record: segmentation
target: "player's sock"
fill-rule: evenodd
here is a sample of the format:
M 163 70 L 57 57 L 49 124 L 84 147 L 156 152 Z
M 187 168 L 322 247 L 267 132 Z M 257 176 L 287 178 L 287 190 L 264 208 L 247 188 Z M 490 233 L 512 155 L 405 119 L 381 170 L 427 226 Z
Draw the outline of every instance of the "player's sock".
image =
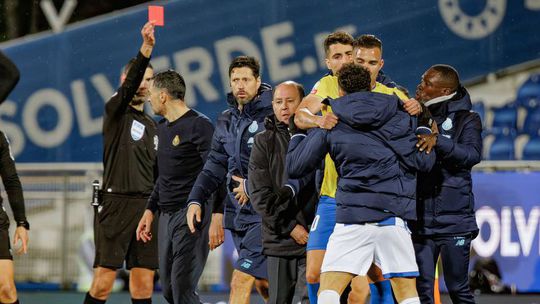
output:
M 394 304 L 394 299 L 393 297 L 391 284 L 389 280 L 379 281 L 381 282 L 370 283 L 371 299 L 370 304 Z
M 151 304 L 152 302 L 152 298 L 142 299 L 135 299 L 131 298 L 132 304 Z
M 307 283 L 308 296 L 311 304 L 317 304 L 317 295 L 319 288 L 320 284 L 318 283 Z
M 381 298 L 381 294 L 376 283 L 371 283 L 369 284 L 370 290 L 370 303 L 372 304 L 376 304 L 380 303 Z
M 87 292 L 84 300 L 84 304 L 102 304 L 106 303 L 106 300 L 101 300 L 94 298 Z
M 404 300 L 399 303 L 400 304 L 420 304 L 420 302 L 419 297 L 415 297 L 413 298 L 409 298 Z
M 339 304 L 340 302 L 340 296 L 336 291 L 332 290 L 322 290 L 318 297 L 318 303 L 321 304 Z

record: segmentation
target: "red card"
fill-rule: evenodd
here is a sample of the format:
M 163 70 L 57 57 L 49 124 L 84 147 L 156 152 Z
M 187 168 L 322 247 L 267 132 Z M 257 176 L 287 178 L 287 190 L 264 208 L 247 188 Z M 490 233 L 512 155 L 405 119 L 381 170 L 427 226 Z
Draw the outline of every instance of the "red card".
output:
M 164 10 L 163 6 L 148 6 L 148 21 L 154 21 L 156 26 L 164 26 Z

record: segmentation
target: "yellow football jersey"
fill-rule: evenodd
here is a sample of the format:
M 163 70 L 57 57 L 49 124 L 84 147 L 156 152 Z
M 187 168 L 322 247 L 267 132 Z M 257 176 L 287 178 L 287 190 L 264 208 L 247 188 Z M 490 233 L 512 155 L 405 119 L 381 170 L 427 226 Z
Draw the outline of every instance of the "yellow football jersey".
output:
M 338 174 L 334 163 L 329 154 L 327 154 L 325 158 L 324 176 L 322 182 L 320 195 L 328 196 L 334 198 L 337 188 Z M 312 90 L 311 93 L 324 99 L 329 97 L 334 99 L 339 97 L 339 90 L 337 77 L 330 74 L 320 79 L 315 85 Z M 375 88 L 371 91 L 374 92 L 390 95 L 395 94 L 402 100 L 406 100 L 408 99 L 405 94 L 396 88 L 389 87 L 377 82 Z M 332 112 L 332 111 L 330 106 L 322 106 L 322 113 Z

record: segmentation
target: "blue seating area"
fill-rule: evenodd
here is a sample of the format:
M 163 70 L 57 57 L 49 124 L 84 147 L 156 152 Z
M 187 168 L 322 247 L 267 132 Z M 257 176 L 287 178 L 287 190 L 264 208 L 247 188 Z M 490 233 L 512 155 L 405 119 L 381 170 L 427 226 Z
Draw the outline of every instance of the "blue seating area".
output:
M 473 102 L 473 111 L 477 112 L 481 117 L 484 130 L 482 136 L 484 140 L 484 159 L 491 160 L 540 160 L 540 74 L 536 74 L 530 76 L 517 91 L 516 99 L 502 106 L 489 108 L 483 101 L 479 101 Z
M 489 160 L 514 160 L 515 156 L 515 149 L 514 144 L 515 138 L 515 134 L 511 133 L 509 129 L 504 129 L 503 133 L 495 135 L 495 139 L 491 145 L 489 152 Z
M 523 125 L 522 130 L 521 130 L 523 134 L 527 134 L 532 137 L 540 135 L 537 133 L 540 129 L 540 106 L 538 107 L 533 109 L 529 109 Z
M 536 74 L 531 76 L 530 76 L 528 80 L 520 87 L 517 93 L 516 103 L 520 106 L 527 108 L 536 108 L 540 106 L 540 74 Z
M 516 106 L 512 103 L 498 108 L 492 108 L 493 115 L 493 119 L 491 127 L 491 132 L 496 135 L 502 134 L 505 130 L 508 132 L 512 132 L 508 130 L 517 130 L 517 126 L 518 110 Z
M 536 137 L 531 138 L 524 147 L 522 159 L 525 160 L 540 160 L 540 136 L 536 136 Z

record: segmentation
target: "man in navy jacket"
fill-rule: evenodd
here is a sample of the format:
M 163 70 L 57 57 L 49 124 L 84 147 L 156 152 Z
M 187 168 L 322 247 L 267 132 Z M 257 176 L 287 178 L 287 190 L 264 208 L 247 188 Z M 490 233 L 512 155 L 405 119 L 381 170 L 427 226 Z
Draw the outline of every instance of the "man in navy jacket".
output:
M 393 290 L 399 303 L 419 303 L 415 288 L 415 277 L 418 273 L 412 243 L 406 221 L 416 220 L 416 171 L 429 171 L 435 162 L 434 154 L 416 152 L 415 143 L 416 118 L 411 116 L 405 111 L 403 102 L 396 96 L 369 92 L 370 84 L 369 72 L 364 68 L 347 63 L 339 72 L 338 79 L 342 97 L 329 102 L 339 122 L 332 130 L 312 129 L 304 140 L 300 134 L 292 137 L 287 158 L 287 169 L 291 178 L 298 178 L 318 165 L 328 152 L 335 163 L 339 177 L 336 195 L 336 226 L 330 238 L 322 269 L 319 303 L 339 303 L 340 294 L 355 275 L 365 276 L 373 263 L 380 267 L 385 277 L 400 286 Z
M 470 291 L 468 279 L 469 256 L 471 241 L 476 237 L 478 230 L 475 218 L 471 173 L 471 168 L 481 161 L 482 141 L 481 134 L 482 128 L 479 114 L 470 111 L 472 106 L 468 92 L 460 83 L 458 73 L 453 67 L 446 65 L 434 65 L 425 72 L 416 92 L 416 99 L 424 104 L 430 112 L 438 127 L 439 132 L 421 138 L 418 145 L 421 150 L 425 143 L 436 140 L 435 150 L 437 155 L 437 162 L 431 171 L 418 175 L 417 198 L 418 221 L 413 227 L 413 238 L 420 274 L 416 284 L 422 303 L 433 303 L 434 277 L 435 267 L 439 254 L 441 254 L 446 285 L 453 303 L 474 303 L 474 298 Z
M 201 203 L 206 201 L 222 182 L 226 181 L 230 199 L 235 208 L 225 208 L 225 222 L 226 226 L 231 224 L 231 216 L 233 226 L 231 232 L 239 257 L 236 263 L 231 282 L 230 303 L 248 303 L 253 284 L 264 299 L 268 300 L 268 287 L 266 258 L 262 252 L 261 217 L 254 209 L 249 200 L 248 177 L 248 164 L 255 135 L 265 130 L 264 125 L 264 118 L 273 113 L 272 104 L 272 91 L 270 86 L 261 83 L 259 63 L 254 57 L 240 56 L 233 60 L 229 68 L 230 83 L 232 91 L 227 97 L 229 108 L 218 119 L 217 127 L 213 137 L 211 150 L 203 169 L 197 179 L 189 196 L 188 223 L 195 232 L 194 221 L 199 221 L 203 212 L 204 207 Z

